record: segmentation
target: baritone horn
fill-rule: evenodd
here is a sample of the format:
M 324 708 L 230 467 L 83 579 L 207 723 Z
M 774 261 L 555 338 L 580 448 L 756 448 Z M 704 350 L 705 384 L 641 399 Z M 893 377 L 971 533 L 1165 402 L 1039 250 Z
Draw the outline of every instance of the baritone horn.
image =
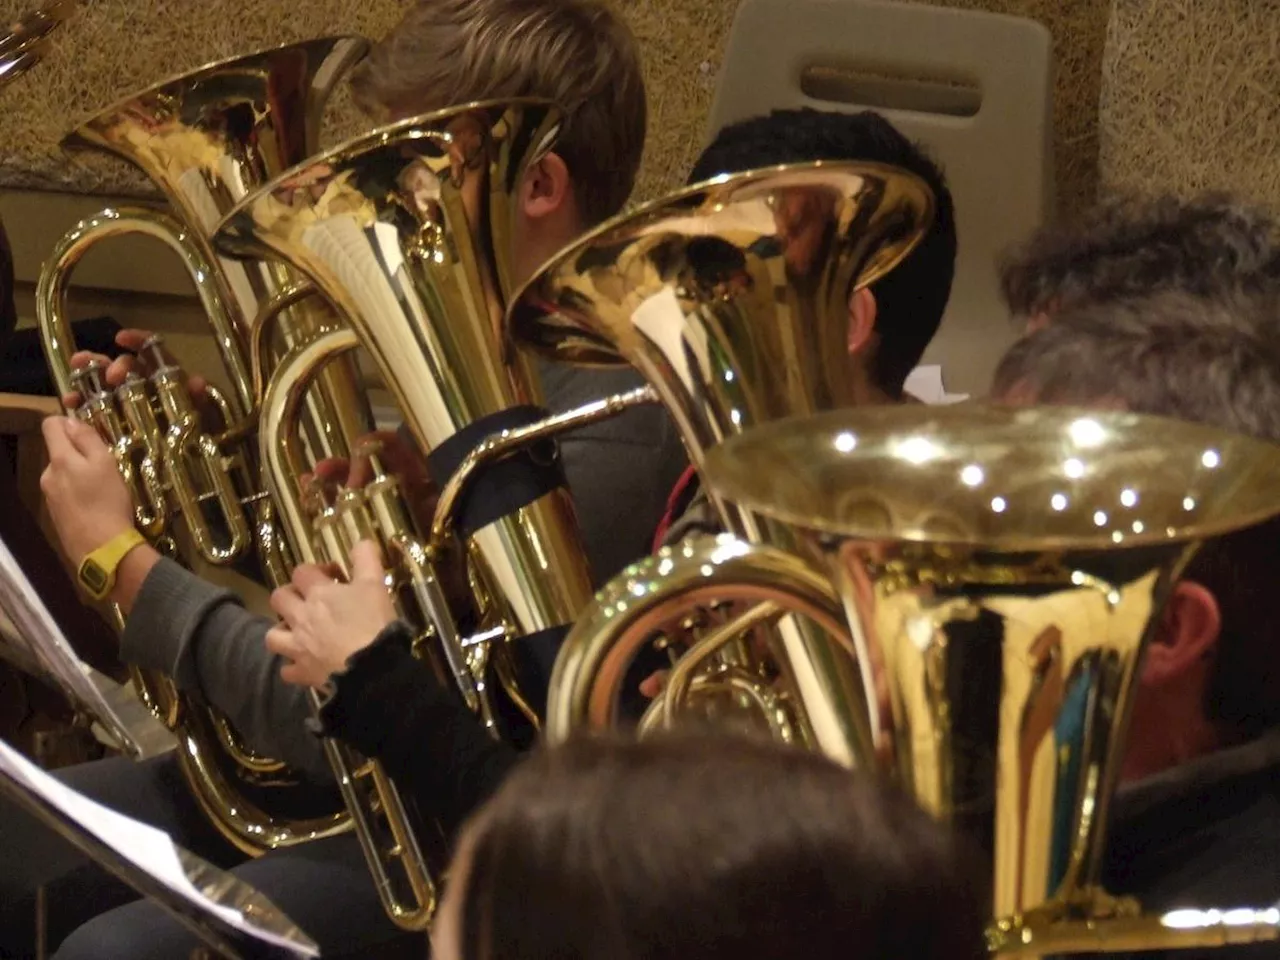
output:
M 200 68 L 124 99 L 83 124 L 63 142 L 67 149 L 100 151 L 121 158 L 144 172 L 165 196 L 173 213 L 147 208 L 110 207 L 76 225 L 57 245 L 41 272 L 35 305 L 46 358 L 59 393 L 78 391 L 85 400 L 75 414 L 93 424 L 112 447 L 122 474 L 134 492 L 136 525 L 155 547 L 195 571 L 253 594 L 287 582 L 292 561 L 281 540 L 273 506 L 263 489 L 255 441 L 262 378 L 295 342 L 338 323 L 328 305 L 283 265 L 221 260 L 210 245 L 211 232 L 224 213 L 258 184 L 315 151 L 323 108 L 334 86 L 368 47 L 360 37 L 331 37 L 273 49 Z M 189 394 L 185 374 L 166 357 L 158 336 L 143 347 L 154 371 L 109 391 L 96 364 L 73 371 L 74 342 L 66 301 L 75 264 L 100 241 L 127 234 L 152 237 L 177 254 L 193 282 L 221 357 L 226 392 L 211 384 L 206 410 Z M 263 809 L 297 781 L 291 770 L 245 745 L 223 715 L 190 697 L 159 674 L 134 670 L 139 697 L 179 736 L 181 766 L 200 805 L 227 839 L 249 855 L 347 828 L 339 807 L 286 818 Z M 346 455 L 351 439 L 367 431 L 354 369 L 334 366 L 307 399 L 304 418 L 308 443 L 322 455 Z M 262 793 L 262 804 L 244 793 L 246 787 Z
M 393 124 L 311 159 L 250 197 L 228 216 L 216 237 L 221 249 L 235 255 L 290 264 L 340 310 L 348 325 L 301 342 L 276 368 L 265 390 L 260 435 L 262 461 L 292 549 L 302 559 L 346 566 L 351 548 L 362 538 L 379 542 L 389 562 L 388 581 L 402 618 L 416 629 L 415 651 L 452 685 L 493 736 L 513 735 L 495 697 L 500 687 L 512 707 L 534 723 L 538 714 L 517 683 L 522 640 L 564 630 L 591 599 L 590 577 L 555 450 L 544 443 L 557 433 L 652 399 L 644 389 L 546 420 L 534 380 L 500 335 L 510 281 L 515 199 L 527 166 L 550 148 L 559 125 L 559 112 L 541 101 L 515 101 L 464 106 Z M 329 365 L 358 348 L 366 350 L 442 491 L 436 514 L 424 517 L 405 506 L 405 481 L 390 471 L 376 448 L 362 451 L 371 460 L 372 480 L 360 490 L 302 483 L 308 470 L 294 425 L 302 396 Z M 343 788 L 385 907 L 399 926 L 421 930 L 434 912 L 439 873 L 447 858 L 438 828 L 407 811 L 380 767 L 329 744 L 347 769 Z M 444 588 L 448 569 L 470 570 L 465 597 Z
M 1035 956 L 1216 946 L 1278 938 L 1280 910 L 1180 910 L 1145 916 L 1136 900 L 1109 895 L 1101 885 L 1109 810 L 1120 771 L 1145 646 L 1156 629 L 1170 589 L 1201 542 L 1258 523 L 1280 512 L 1279 447 L 1212 428 L 1146 416 L 1055 408 L 1015 410 L 966 405 L 946 408 L 898 407 L 869 408 L 762 426 L 709 452 L 705 475 L 723 497 L 794 530 L 795 562 L 827 576 L 842 600 L 872 708 L 866 719 L 877 748 L 859 762 L 890 777 L 928 811 L 984 849 L 992 881 L 989 945 L 996 954 Z M 691 549 L 708 557 L 717 547 L 702 543 Z
M 568 363 L 627 363 L 642 373 L 670 412 L 697 468 L 714 445 L 758 423 L 856 403 L 847 345 L 851 293 L 890 271 L 920 243 L 933 221 L 934 199 L 924 182 L 907 172 L 869 163 L 821 162 L 733 175 L 690 188 L 598 228 L 558 256 L 518 295 L 507 320 L 514 340 Z M 829 635 L 844 633 L 838 601 L 825 583 L 800 573 L 795 594 L 782 594 L 768 577 L 737 594 L 711 595 L 689 580 L 690 608 L 677 621 L 663 623 L 640 612 L 649 608 L 639 575 L 615 580 L 587 618 L 603 615 L 633 628 L 625 638 L 610 627 L 607 645 L 584 623 L 573 629 L 562 649 L 549 692 L 547 734 L 554 741 L 579 726 L 613 724 L 629 660 L 650 643 L 700 637 L 678 671 L 700 663 L 693 688 L 712 714 L 746 715 L 781 738 L 817 747 L 835 760 L 850 764 L 868 733 L 856 704 L 862 695 L 856 671 Z M 724 527 L 748 543 L 787 546 L 787 533 L 723 500 L 711 491 Z M 742 622 L 731 613 L 741 604 L 771 598 L 779 602 Z M 677 548 L 651 561 L 664 568 L 683 564 Z M 727 646 L 717 641 L 722 635 L 752 638 Z M 719 652 L 703 661 L 701 653 L 711 647 Z M 741 562 L 727 553 L 716 562 Z
M 53 0 L 11 24 L 8 31 L 0 39 L 0 87 L 24 74 L 44 58 L 51 34 L 78 11 L 78 0 Z

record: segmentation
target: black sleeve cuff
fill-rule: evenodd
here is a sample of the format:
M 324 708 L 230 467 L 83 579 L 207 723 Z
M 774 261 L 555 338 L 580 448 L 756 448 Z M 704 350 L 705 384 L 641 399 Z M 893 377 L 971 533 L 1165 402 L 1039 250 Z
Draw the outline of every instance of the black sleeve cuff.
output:
M 308 721 L 309 729 L 318 736 L 343 739 L 365 752 L 369 752 L 368 744 L 384 732 L 376 729 L 382 718 L 379 700 L 400 685 L 397 681 L 409 673 L 426 685 L 420 695 L 430 696 L 438 690 L 434 675 L 411 655 L 412 635 L 407 625 L 398 620 L 384 629 L 369 646 L 358 651 L 349 658 L 345 671 L 334 675 L 321 693 L 321 708 L 317 718 Z
M 351 657 L 346 671 L 333 677 L 332 694 L 323 705 L 313 731 L 342 741 L 367 757 L 379 760 L 395 782 L 410 791 L 427 812 L 435 815 L 448 836 L 498 787 L 518 758 L 512 746 L 491 737 L 453 689 L 441 683 L 429 666 L 411 653 L 411 630 L 401 622 L 387 627 L 370 646 Z

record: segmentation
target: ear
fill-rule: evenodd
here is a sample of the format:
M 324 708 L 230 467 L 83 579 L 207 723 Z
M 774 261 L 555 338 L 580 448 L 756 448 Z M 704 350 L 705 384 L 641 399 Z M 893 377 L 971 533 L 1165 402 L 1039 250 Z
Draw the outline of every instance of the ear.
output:
M 524 214 L 531 219 L 539 220 L 554 214 L 573 202 L 571 177 L 567 165 L 557 153 L 549 152 L 527 169 L 521 191 L 521 203 Z
M 856 355 L 865 350 L 874 333 L 878 307 L 875 296 L 869 289 L 864 287 L 855 291 L 849 299 L 849 319 L 847 349 L 850 355 Z
M 1154 637 L 1147 650 L 1142 670 L 1142 682 L 1149 686 L 1161 686 L 1184 676 L 1209 656 L 1216 647 L 1221 632 L 1221 612 L 1215 597 L 1206 587 L 1192 581 L 1180 581 L 1175 585 Z

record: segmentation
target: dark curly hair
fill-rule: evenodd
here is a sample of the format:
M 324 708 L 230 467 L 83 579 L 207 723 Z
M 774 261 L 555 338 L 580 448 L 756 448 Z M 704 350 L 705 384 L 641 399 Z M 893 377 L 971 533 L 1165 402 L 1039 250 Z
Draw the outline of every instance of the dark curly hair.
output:
M 916 367 L 940 325 L 949 298 L 954 275 L 957 241 L 953 201 L 942 171 L 920 146 L 911 142 L 881 115 L 870 111 L 849 114 L 805 109 L 777 111 L 724 128 L 695 164 L 688 182 L 697 183 L 724 174 L 783 164 L 830 160 L 874 162 L 897 167 L 918 175 L 934 193 L 937 213 L 929 233 L 902 263 L 870 288 L 876 297 L 879 346 L 871 362 L 871 373 L 877 386 L 891 396 L 900 396 L 907 376 Z
M 1277 321 L 1274 309 L 1254 298 L 1236 296 L 1216 301 L 1175 292 L 1139 300 L 1084 304 L 1065 308 L 1052 322 L 1016 343 L 1000 362 L 991 395 L 1026 402 L 1088 406 L 1118 402 L 1129 411 L 1176 418 L 1280 443 L 1280 360 L 1274 340 L 1264 332 Z M 1280 521 L 1274 520 L 1206 542 L 1182 576 L 1203 586 L 1216 598 L 1222 618 L 1221 633 L 1204 705 L 1205 714 L 1230 741 L 1249 739 L 1280 725 L 1280 700 L 1274 694 L 1280 683 L 1280 622 L 1270 615 L 1276 569 L 1280 569 Z
M 1269 211 L 1217 192 L 1186 200 L 1171 196 L 1145 197 L 1127 194 L 1101 203 L 1074 222 L 1046 227 L 1005 257 L 1000 276 L 1003 296 L 1013 316 L 1029 318 L 1087 301 L 1104 302 L 1151 295 L 1164 291 L 1178 291 L 1206 298 L 1235 294 L 1256 295 L 1269 290 L 1280 278 L 1280 253 L 1277 224 Z

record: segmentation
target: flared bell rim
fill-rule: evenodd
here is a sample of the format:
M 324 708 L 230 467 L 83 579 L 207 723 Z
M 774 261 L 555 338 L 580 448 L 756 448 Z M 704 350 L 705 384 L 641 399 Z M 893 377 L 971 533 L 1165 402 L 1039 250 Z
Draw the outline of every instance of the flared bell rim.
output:
M 78 0 L 53 0 L 18 20 L 17 29 L 0 41 L 0 88 L 24 75 L 41 62 L 47 55 L 51 35 L 77 12 L 79 7 Z
M 344 67 L 352 66 L 366 55 L 371 45 L 369 39 L 357 34 L 335 34 L 327 36 L 273 45 L 251 52 L 208 62 L 184 72 L 174 74 L 160 81 L 122 97 L 97 111 L 61 139 L 59 146 L 64 152 L 100 148 L 92 136 L 94 126 L 111 117 L 120 115 L 132 105 L 147 98 L 168 92 L 171 88 L 195 84 L 232 68 L 243 67 L 290 50 L 322 50 L 328 48 L 322 59 L 337 55 L 339 67 L 334 70 L 335 79 L 341 77 Z
M 870 286 L 901 264 L 921 243 L 931 227 L 936 214 L 936 197 L 919 175 L 892 165 L 868 161 L 822 159 L 761 167 L 717 176 L 676 190 L 617 215 L 591 229 L 563 248 L 536 270 L 511 298 L 504 322 L 505 333 L 516 344 L 555 359 L 566 359 L 557 352 L 554 333 L 544 340 L 538 332 L 550 328 L 545 321 L 555 313 L 548 311 L 537 294 L 549 277 L 591 248 L 615 234 L 669 211 L 683 218 L 696 215 L 684 207 L 690 201 L 704 196 L 708 205 L 743 188 L 776 178 L 805 173 L 880 175 L 910 189 L 919 208 L 919 221 L 911 238 L 896 245 L 890 255 L 872 259 L 872 265 L 860 276 L 854 290 Z M 571 360 L 575 364 L 605 366 L 619 365 L 627 362 L 623 355 L 607 351 L 593 353 L 590 361 Z
M 703 465 L 703 480 L 726 500 L 768 518 L 818 534 L 828 545 L 849 539 L 1003 553 L 1107 550 L 1175 545 L 1215 537 L 1252 526 L 1280 514 L 1280 445 L 1209 426 L 1145 414 L 1066 407 L 1018 408 L 969 403 L 946 407 L 911 405 L 856 408 L 770 422 L 730 438 L 708 452 Z M 1018 476 L 1002 475 L 997 466 L 1021 471 Z
M 40 53 L 51 35 L 78 12 L 79 0 L 51 0 L 19 19 L 14 30 L 0 41 L 0 58 L 7 60 L 16 60 L 23 54 Z
M 509 97 L 476 101 L 420 114 L 385 125 L 351 138 L 316 154 L 282 172 L 239 201 L 218 223 L 212 234 L 213 247 L 222 255 L 251 259 L 261 255 L 253 245 L 253 236 L 242 227 L 252 222 L 250 213 L 264 198 L 276 194 L 290 182 L 319 167 L 330 167 L 335 173 L 347 167 L 354 159 L 371 151 L 422 138 L 439 130 L 441 122 L 483 111 L 508 111 L 514 108 L 539 108 L 547 110 L 547 119 L 555 122 L 561 115 L 561 108 L 551 99 L 533 97 Z

